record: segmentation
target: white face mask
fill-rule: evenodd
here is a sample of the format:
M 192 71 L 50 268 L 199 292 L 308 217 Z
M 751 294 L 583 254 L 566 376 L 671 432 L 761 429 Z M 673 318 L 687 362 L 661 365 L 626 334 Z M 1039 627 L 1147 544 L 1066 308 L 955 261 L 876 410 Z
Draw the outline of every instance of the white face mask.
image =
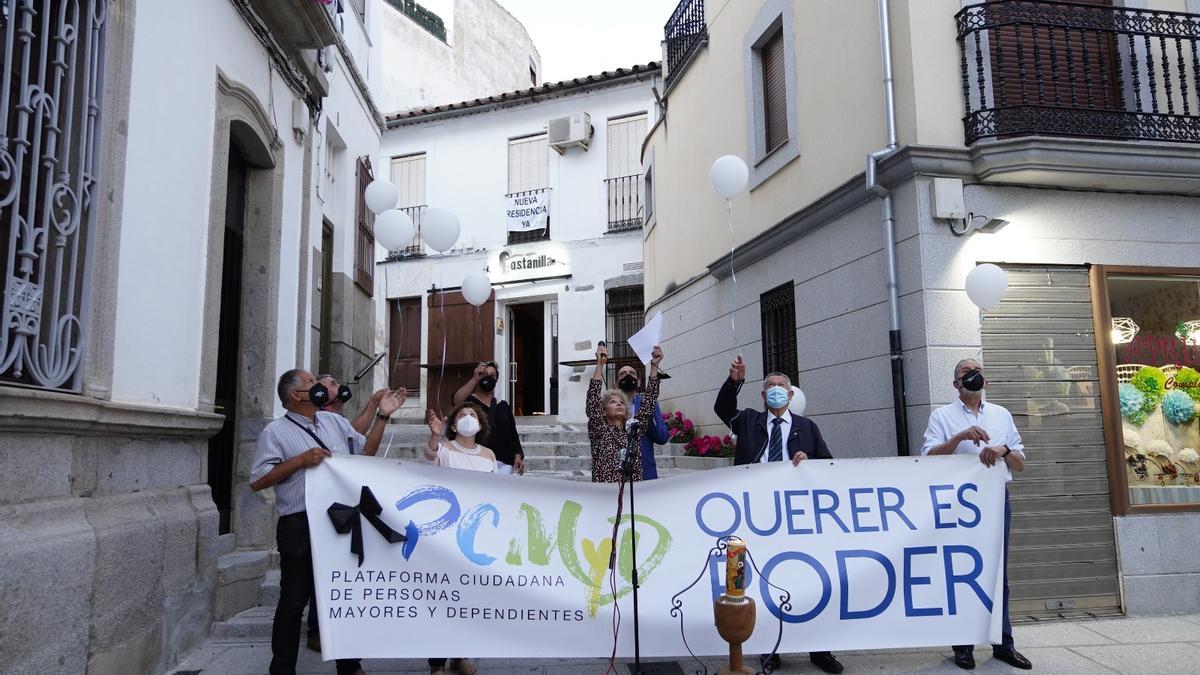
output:
M 464 415 L 455 423 L 455 430 L 456 434 L 465 437 L 473 437 L 480 431 L 480 423 L 473 415 Z

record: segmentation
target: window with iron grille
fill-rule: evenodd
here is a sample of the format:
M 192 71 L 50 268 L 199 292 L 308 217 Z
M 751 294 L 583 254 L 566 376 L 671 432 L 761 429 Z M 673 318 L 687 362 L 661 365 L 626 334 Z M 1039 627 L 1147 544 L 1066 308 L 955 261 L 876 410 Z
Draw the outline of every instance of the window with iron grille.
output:
M 370 296 L 373 296 L 373 278 L 375 258 L 375 243 L 373 231 L 374 214 L 367 208 L 364 195 L 366 187 L 373 179 L 372 172 L 368 157 L 364 156 L 357 159 L 357 175 L 355 199 L 356 227 L 355 268 L 354 280 L 356 284 Z
M 549 188 L 549 148 L 546 134 L 510 139 L 508 153 L 508 193 L 505 197 L 514 197 L 526 194 L 544 192 Z M 546 213 L 545 227 L 522 232 L 508 232 L 508 244 L 514 244 L 550 239 L 550 224 L 552 213 Z
M 642 328 L 644 323 L 643 290 L 641 286 L 610 289 L 606 295 L 606 338 L 610 358 L 605 375 L 607 386 L 611 387 L 615 386 L 617 371 L 625 365 L 632 365 L 638 370 L 639 378 L 644 382 L 644 367 L 628 343 L 628 338 Z
M 82 388 L 82 350 L 87 330 L 85 323 L 87 244 L 99 195 L 97 165 L 103 105 L 106 0 L 41 0 L 37 2 L 6 2 L 0 13 L 0 36 L 9 49 L 0 64 L 0 260 L 5 267 L 0 277 L 0 382 L 76 392 Z
M 798 372 L 794 294 L 793 284 L 790 282 L 761 295 L 760 300 L 762 352 L 764 375 L 771 372 L 780 372 L 786 374 L 794 384 L 798 379 Z
M 641 146 L 646 135 L 647 115 L 643 113 L 608 120 L 607 126 L 608 176 L 606 182 L 608 209 L 608 231 L 613 232 L 637 229 L 641 227 L 643 216 L 643 179 L 641 173 Z
M 760 51 L 762 72 L 764 129 L 766 136 L 766 152 L 771 152 L 788 141 L 788 124 L 786 75 L 783 31 L 781 27 L 762 47 Z
M 407 246 L 389 253 L 389 259 L 397 259 L 423 256 L 426 252 L 421 237 L 421 225 L 423 214 L 427 208 L 426 199 L 426 153 L 417 153 L 410 155 L 394 157 L 391 163 L 391 180 L 397 188 L 399 195 L 397 207 L 409 215 L 414 224 L 414 235 L 412 240 Z

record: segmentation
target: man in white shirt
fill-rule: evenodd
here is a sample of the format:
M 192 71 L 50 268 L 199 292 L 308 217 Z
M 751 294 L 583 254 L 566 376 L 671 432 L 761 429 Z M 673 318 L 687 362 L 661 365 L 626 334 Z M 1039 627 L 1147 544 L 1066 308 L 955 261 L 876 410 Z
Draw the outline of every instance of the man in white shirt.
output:
M 982 366 L 976 359 L 964 359 L 955 366 L 953 386 L 959 391 L 959 400 L 933 411 L 928 422 L 921 455 L 975 454 L 986 466 L 993 467 L 999 462 L 1007 480 L 1011 480 L 1011 471 L 1023 471 L 1025 462 L 1025 455 L 1020 435 L 1014 424 L 1011 413 L 997 404 L 985 402 L 983 394 L 987 383 Z M 1004 575 L 1002 644 L 993 646 L 993 656 L 1017 668 L 1032 669 L 1030 661 L 1015 650 L 1009 613 L 1009 590 L 1006 564 Z M 974 669 L 973 645 L 955 645 L 954 650 L 954 663 L 964 669 Z M 1004 544 L 1007 559 L 1011 513 L 1006 490 Z

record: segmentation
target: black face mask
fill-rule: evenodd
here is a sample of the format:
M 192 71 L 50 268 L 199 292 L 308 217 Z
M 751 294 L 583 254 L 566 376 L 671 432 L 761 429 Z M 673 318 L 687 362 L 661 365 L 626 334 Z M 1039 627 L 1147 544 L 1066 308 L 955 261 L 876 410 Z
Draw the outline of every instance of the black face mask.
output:
M 495 387 L 497 383 L 496 378 L 490 375 L 486 375 L 478 381 L 478 385 L 481 390 L 485 392 L 491 392 Z
M 322 384 L 318 382 L 313 384 L 307 392 L 309 402 L 321 408 L 329 404 L 330 396 L 328 389 Z
M 627 375 L 619 379 L 618 386 L 621 391 L 628 392 L 633 392 L 637 390 L 638 384 L 637 378 L 631 375 Z
M 343 403 L 349 402 L 353 395 L 349 386 L 345 384 L 340 384 L 336 398 Z
M 971 392 L 976 392 L 983 389 L 985 379 L 982 372 L 978 369 L 971 369 L 960 378 L 960 382 L 963 388 Z

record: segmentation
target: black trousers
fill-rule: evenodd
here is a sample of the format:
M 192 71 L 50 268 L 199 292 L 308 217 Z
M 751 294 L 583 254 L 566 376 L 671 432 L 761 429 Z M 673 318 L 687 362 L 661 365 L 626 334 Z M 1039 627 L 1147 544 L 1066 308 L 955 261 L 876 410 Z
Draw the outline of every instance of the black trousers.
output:
M 280 596 L 272 628 L 272 659 L 269 670 L 270 675 L 294 675 L 296 666 L 304 610 L 314 592 L 313 568 L 307 518 L 304 512 L 281 517 L 277 526 L 277 544 L 280 556 Z M 337 659 L 336 666 L 338 675 L 354 675 L 360 668 L 360 659 Z

